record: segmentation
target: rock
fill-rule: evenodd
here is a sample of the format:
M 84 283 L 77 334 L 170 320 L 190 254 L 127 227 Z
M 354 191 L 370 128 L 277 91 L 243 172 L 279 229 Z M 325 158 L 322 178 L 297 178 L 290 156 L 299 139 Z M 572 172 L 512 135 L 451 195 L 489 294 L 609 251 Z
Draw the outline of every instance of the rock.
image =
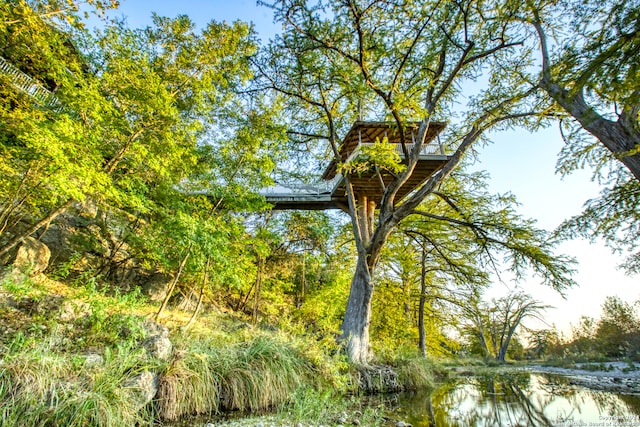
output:
M 43 243 L 31 237 L 27 237 L 19 247 L 14 262 L 13 260 L 14 274 L 27 274 L 34 275 L 43 272 L 48 267 L 51 254 L 50 249 Z
M 144 282 L 141 287 L 142 293 L 149 298 L 150 301 L 157 302 L 163 301 L 166 295 L 173 278 L 171 275 L 167 274 L 159 273 L 155 273 Z
M 146 339 L 143 343 L 143 347 L 148 351 L 150 355 L 158 359 L 163 361 L 167 361 L 170 357 L 172 353 L 173 347 L 171 342 L 168 337 L 158 335 L 154 335 Z
M 104 360 L 102 356 L 98 354 L 94 353 L 86 354 L 84 366 L 87 368 L 91 368 L 99 366 L 101 366 L 104 364 Z
M 164 337 L 169 337 L 169 329 L 165 326 L 156 322 L 147 319 L 143 323 L 143 327 L 145 331 L 146 336 L 150 337 L 158 335 Z
M 79 216 L 92 219 L 97 217 L 98 211 L 98 206 L 94 199 L 88 197 L 82 202 L 75 202 L 74 206 Z
M 164 361 L 168 360 L 172 353 L 173 347 L 169 337 L 169 331 L 167 327 L 156 322 L 147 320 L 142 324 L 147 336 L 142 345 L 148 351 L 150 355 L 160 360 Z
M 73 239 L 78 237 L 78 229 L 65 220 L 69 215 L 62 215 L 58 220 L 51 225 L 44 234 L 41 239 L 48 247 L 53 249 L 51 262 L 57 265 L 59 264 L 71 262 L 78 252 L 78 251 Z
M 158 390 L 158 376 L 148 371 L 142 373 L 125 381 L 122 385 L 130 397 L 139 408 L 143 407 L 153 400 Z
M 62 303 L 58 317 L 58 320 L 62 322 L 71 322 L 77 319 L 87 317 L 91 315 L 92 311 L 91 307 L 88 303 L 81 301 L 76 300 L 72 301 L 67 300 Z

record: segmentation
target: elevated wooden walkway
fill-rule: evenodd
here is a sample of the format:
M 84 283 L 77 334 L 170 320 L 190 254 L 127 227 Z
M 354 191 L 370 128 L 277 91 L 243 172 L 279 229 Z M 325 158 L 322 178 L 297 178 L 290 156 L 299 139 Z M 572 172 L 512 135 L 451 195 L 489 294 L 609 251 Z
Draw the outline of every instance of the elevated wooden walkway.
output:
M 321 210 L 338 209 L 347 210 L 347 202 L 346 198 L 340 198 L 327 194 L 316 195 L 312 194 L 270 194 L 265 196 L 267 202 L 273 205 L 273 210 Z
M 40 82 L 23 72 L 11 63 L 1 56 L 0 57 L 0 73 L 7 75 L 10 79 L 13 85 L 18 89 L 29 95 L 41 105 L 52 108 L 57 111 L 61 110 L 62 106 L 56 96 L 50 91 L 43 86 Z

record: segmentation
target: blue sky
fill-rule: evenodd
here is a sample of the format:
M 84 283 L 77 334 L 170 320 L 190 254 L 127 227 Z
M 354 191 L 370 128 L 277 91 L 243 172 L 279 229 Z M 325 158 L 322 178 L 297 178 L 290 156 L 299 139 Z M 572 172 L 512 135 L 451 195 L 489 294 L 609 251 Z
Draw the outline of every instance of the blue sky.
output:
M 598 196 L 598 186 L 590 180 L 590 171 L 581 171 L 563 179 L 555 174 L 555 161 L 563 143 L 557 128 L 551 128 L 534 134 L 524 131 L 510 131 L 491 134 L 492 144 L 479 149 L 479 161 L 474 168 L 487 170 L 491 174 L 490 190 L 497 193 L 513 192 L 521 204 L 518 211 L 523 215 L 537 220 L 540 227 L 552 230 L 565 219 L 580 212 L 582 205 L 586 200 Z M 579 260 L 578 273 L 575 277 L 580 286 L 568 291 L 566 300 L 562 299 L 555 291 L 538 285 L 535 278 L 531 278 L 521 285 L 528 293 L 557 308 L 548 312 L 547 320 L 567 332 L 569 322 L 576 323 L 580 315 L 599 316 L 601 303 L 607 295 L 617 295 L 630 303 L 640 298 L 640 290 L 637 286 L 638 278 L 628 277 L 615 268 L 623 259 L 614 255 L 602 244 L 591 244 L 579 239 L 562 245 L 558 251 L 575 257 Z M 255 29 L 262 40 L 267 40 L 280 29 L 273 22 L 271 10 L 257 5 L 255 0 L 184 0 L 180 1 L 122 0 L 121 5 L 115 16 L 124 16 L 131 27 L 145 26 L 149 23 L 152 11 L 164 16 L 174 17 L 179 14 L 186 14 L 202 29 L 210 20 L 227 21 L 243 20 L 254 23 Z M 510 283 L 495 285 L 489 296 L 499 296 L 507 292 Z

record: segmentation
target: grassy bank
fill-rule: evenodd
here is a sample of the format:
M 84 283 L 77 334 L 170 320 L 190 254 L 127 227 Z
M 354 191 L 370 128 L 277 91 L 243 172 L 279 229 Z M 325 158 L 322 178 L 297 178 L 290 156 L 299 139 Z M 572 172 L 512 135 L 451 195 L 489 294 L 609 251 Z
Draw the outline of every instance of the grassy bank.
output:
M 357 392 L 357 377 L 336 346 L 307 337 L 294 325 L 267 328 L 251 325 L 233 313 L 210 310 L 187 332 L 180 328 L 188 322 L 189 313 L 168 311 L 162 322 L 169 325 L 173 349 L 169 358 L 156 358 L 144 347 L 151 333 L 148 326 L 157 307 L 147 304 L 139 295 L 107 295 L 91 280 L 68 286 L 41 276 L 23 281 L 4 280 L 0 285 L 0 424 L 7 426 L 117 426 L 150 425 L 159 420 L 170 421 L 192 416 L 240 411 L 245 414 L 278 409 L 288 421 L 321 421 L 346 411 L 349 404 L 343 397 Z M 430 365 L 418 358 L 404 357 L 394 361 L 398 369 L 398 380 L 410 388 L 422 388 L 432 383 Z M 377 414 L 363 409 L 360 416 L 372 424 Z M 151 385 L 153 396 L 143 384 Z

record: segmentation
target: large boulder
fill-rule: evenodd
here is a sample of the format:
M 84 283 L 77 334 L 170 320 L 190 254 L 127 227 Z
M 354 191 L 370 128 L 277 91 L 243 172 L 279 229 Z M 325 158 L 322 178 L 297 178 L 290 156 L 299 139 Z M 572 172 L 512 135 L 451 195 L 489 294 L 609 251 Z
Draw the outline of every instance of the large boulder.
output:
M 144 407 L 153 400 L 158 390 L 158 376 L 150 371 L 145 371 L 140 374 L 125 381 L 122 385 L 132 401 L 133 406 L 140 408 Z
M 148 297 L 151 302 L 159 302 L 163 301 L 167 293 L 173 279 L 172 275 L 157 272 L 144 281 L 141 288 L 143 294 Z
M 27 237 L 19 247 L 14 262 L 13 260 L 14 273 L 27 273 L 33 275 L 43 272 L 48 267 L 51 256 L 51 251 L 45 244 L 31 237 Z
M 155 322 L 148 320 L 143 325 L 147 336 L 142 345 L 152 357 L 156 358 L 162 361 L 166 361 L 172 356 L 173 346 L 169 338 L 169 331 L 167 327 Z
M 173 348 L 172 344 L 169 338 L 157 335 L 148 338 L 143 341 L 143 346 L 147 351 L 150 355 L 159 360 L 163 361 L 167 361 L 171 356 Z

